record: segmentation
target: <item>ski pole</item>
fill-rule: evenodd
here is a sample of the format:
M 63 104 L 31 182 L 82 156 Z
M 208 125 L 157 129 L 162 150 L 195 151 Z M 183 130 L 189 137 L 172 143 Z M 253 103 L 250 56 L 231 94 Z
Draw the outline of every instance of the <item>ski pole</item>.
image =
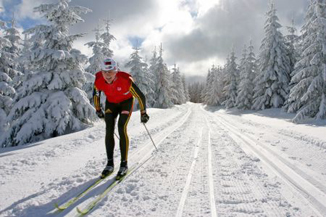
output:
M 119 136 L 114 132 L 114 135 L 120 140 Z
M 144 122 L 143 124 L 144 126 L 153 144 L 156 149 L 157 150 L 158 150 L 149 132 Z

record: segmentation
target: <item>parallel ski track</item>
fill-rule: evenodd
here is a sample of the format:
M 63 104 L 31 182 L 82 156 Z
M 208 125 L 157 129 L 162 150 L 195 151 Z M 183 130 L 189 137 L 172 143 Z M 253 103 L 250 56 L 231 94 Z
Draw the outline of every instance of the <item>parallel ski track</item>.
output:
M 260 130 L 262 128 L 278 137 L 281 135 L 285 137 L 285 139 L 288 139 L 288 143 L 305 141 L 314 146 L 324 149 L 323 145 L 324 143 L 316 138 L 312 138 L 306 135 L 303 136 L 299 134 L 299 136 L 296 132 L 284 129 L 279 130 L 276 130 L 268 125 L 259 123 L 256 123 L 249 120 L 244 121 L 246 122 L 242 122 L 242 124 L 248 124 L 252 125 L 256 124 Z M 317 186 L 325 193 L 326 193 L 326 185 L 321 184 L 325 182 L 319 178 L 314 172 L 308 169 L 303 165 L 299 162 L 296 162 L 296 165 L 294 165 L 283 157 L 280 157 L 280 159 L 298 173 L 299 173 L 303 176 L 308 180 L 313 183 Z M 266 145 L 264 148 L 269 150 L 270 152 L 274 153 L 275 157 L 281 155 L 277 153 L 268 147 Z M 241 130 L 242 133 L 246 133 L 248 137 L 255 141 L 256 139 L 249 135 L 247 130 Z M 228 124 L 229 123 L 231 122 L 224 119 L 226 118 L 218 114 L 214 114 L 216 115 L 221 119 L 225 120 Z M 238 132 L 240 132 L 241 131 L 237 128 Z
M 210 198 L 211 216 L 213 217 L 217 217 L 217 212 L 215 203 L 216 203 L 215 199 L 214 182 L 213 176 L 212 161 L 212 150 L 211 135 L 211 131 L 212 133 L 211 127 L 207 119 L 205 117 L 208 128 L 209 126 L 208 135 L 208 172 L 209 186 Z
M 222 117 L 218 114 L 218 119 L 215 115 L 209 115 L 218 122 L 221 126 L 229 131 L 229 135 L 237 142 L 245 145 L 247 149 L 254 154 L 259 158 L 279 177 L 294 190 L 299 193 L 310 203 L 312 208 L 314 208 L 316 213 L 317 213 L 321 216 L 326 216 L 326 207 L 325 202 L 326 200 L 325 185 L 307 178 L 308 176 L 293 165 L 287 160 L 277 155 L 267 148 L 249 136 L 242 133 L 236 127 L 229 123 Z
M 190 115 L 192 111 L 189 108 L 187 112 L 182 118 L 180 118 L 176 125 L 172 125 L 172 127 L 166 128 L 160 132 L 152 136 L 153 139 L 158 149 L 159 147 L 159 145 L 171 134 L 179 128 L 186 122 Z M 144 154 L 150 153 L 154 150 L 154 146 L 151 141 L 148 137 L 149 141 L 145 145 L 134 153 L 132 153 L 131 160 L 132 158 L 135 163 L 136 161 L 136 156 L 139 155 L 140 157 L 144 156 Z M 151 129 L 150 132 L 152 131 Z
M 272 127 L 266 124 L 260 123 L 255 122 L 251 120 L 243 120 L 239 119 L 239 120 L 242 124 L 246 124 L 251 126 L 254 125 L 254 126 L 259 128 L 260 129 L 264 129 L 267 131 L 272 132 L 278 135 L 280 134 L 288 138 L 293 140 L 293 139 L 307 142 L 317 147 L 320 147 L 324 149 L 326 148 L 326 143 L 317 138 L 306 135 L 303 135 L 294 131 L 286 129 L 275 129 Z
M 190 187 L 196 164 L 198 160 L 198 154 L 200 150 L 202 147 L 204 139 L 203 137 L 205 128 L 203 128 L 201 134 L 200 132 L 198 140 L 194 151 L 193 160 L 189 170 L 185 185 L 179 203 L 177 210 L 176 217 L 182 217 L 184 209 L 189 192 Z M 213 217 L 217 217 L 216 207 L 215 203 L 216 203 L 215 199 L 214 186 L 213 176 L 212 161 L 211 139 L 210 137 L 211 131 L 211 127 L 210 127 L 207 119 L 205 117 L 206 121 L 206 125 L 208 126 L 207 143 L 207 161 L 208 165 L 207 168 L 209 191 L 209 199 L 211 216 Z
M 198 156 L 198 153 L 201 147 L 202 143 L 203 129 L 201 133 L 199 136 L 197 144 L 194 151 L 194 155 L 193 158 L 194 158 L 190 167 L 188 175 L 186 181 L 181 197 L 178 207 L 176 215 L 176 217 L 182 217 L 184 207 L 187 197 L 188 194 L 191 181 L 194 171 Z
M 189 117 L 192 112 L 189 108 L 187 112 L 177 123 L 178 124 L 173 125 L 165 130 L 162 131 L 154 136 L 153 135 L 153 139 L 155 142 L 159 153 L 159 147 L 162 142 L 171 134 L 179 128 L 187 121 Z M 130 159 L 132 159 L 131 162 L 137 162 L 137 164 L 143 165 L 148 162 L 153 155 L 154 146 L 153 145 L 151 141 L 150 141 L 144 145 L 145 146 L 141 148 L 131 155 Z M 107 183 L 108 185 L 112 183 Z M 94 211 L 93 209 L 91 212 Z M 133 167 L 133 165 L 130 166 Z
M 188 109 L 185 115 L 182 116 L 177 123 L 167 128 L 166 128 L 162 131 L 153 135 L 152 136 L 153 139 L 158 149 L 160 147 L 159 146 L 171 133 L 175 131 L 182 126 L 184 122 L 188 119 L 191 113 L 191 109 Z M 154 147 L 152 142 L 149 137 L 148 139 L 149 141 L 143 145 L 144 146 L 131 153 L 131 155 L 129 158 L 129 162 L 138 162 L 145 157 L 149 155 L 154 151 Z M 150 129 L 150 133 L 158 131 L 155 127 L 154 129 Z M 118 166 L 119 165 L 115 166 L 115 170 L 119 170 Z M 169 123 L 166 124 L 169 125 Z M 180 116 L 176 117 L 177 118 Z
M 182 123 L 181 125 L 179 124 L 172 125 L 172 128 L 170 122 L 163 124 L 171 126 L 162 131 L 152 136 L 154 140 L 154 141 L 159 140 L 159 142 L 155 145 L 158 145 L 167 137 L 174 131 L 176 130 L 187 120 L 191 113 L 191 111 L 188 107 L 186 114 L 180 117 L 181 116 L 177 116 L 172 119 L 172 122 L 174 119 L 178 119 L 181 121 L 177 123 Z M 154 146 L 153 145 L 150 139 L 148 137 L 149 142 L 145 143 L 143 147 L 139 149 L 138 149 L 134 152 L 132 152 L 130 157 L 128 158 L 131 159 L 132 159 L 132 162 L 136 162 L 138 161 L 134 161 L 135 158 L 144 156 L 144 153 L 148 158 L 148 153 L 152 154 Z M 153 129 L 151 129 L 151 132 L 155 132 L 159 130 L 156 129 L 157 127 Z M 116 165 L 114 171 L 119 170 L 118 165 Z M 64 201 L 61 201 L 60 204 L 64 203 Z M 55 211 L 57 210 L 52 210 Z
M 230 137 L 227 130 L 223 128 L 212 117 L 209 122 L 212 126 L 212 132 L 213 132 L 211 141 L 214 149 L 212 151 L 215 158 L 213 162 L 215 174 L 215 183 L 217 199 L 217 209 L 219 215 L 226 213 L 237 215 L 245 213 L 257 216 L 261 215 L 272 216 L 285 216 L 289 210 L 284 209 L 280 209 L 279 204 L 282 199 L 279 191 L 264 186 L 267 180 L 264 175 L 264 172 L 260 170 L 250 156 L 242 150 L 241 146 Z M 268 198 L 269 198 L 268 203 L 261 202 Z

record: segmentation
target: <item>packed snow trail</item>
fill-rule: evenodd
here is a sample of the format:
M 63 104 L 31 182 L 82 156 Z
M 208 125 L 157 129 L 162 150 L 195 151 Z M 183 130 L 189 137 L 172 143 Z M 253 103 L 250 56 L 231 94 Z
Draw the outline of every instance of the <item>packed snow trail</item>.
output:
M 304 198 L 312 203 L 317 210 L 319 210 L 321 215 L 326 215 L 326 185 L 322 184 L 315 180 L 312 176 L 311 178 L 294 165 L 287 160 L 279 156 L 268 147 L 264 147 L 254 139 L 249 136 L 245 136 L 244 134 L 231 124 L 227 122 L 223 121 L 222 116 L 219 119 L 220 124 L 225 127 L 228 131 L 232 138 L 240 144 L 242 143 L 247 146 L 247 152 L 251 152 L 264 162 L 272 170 L 282 179 L 288 184 L 298 190 Z
M 188 103 L 171 109 L 149 109 L 150 120 L 147 126 L 158 148 L 157 152 L 140 121 L 138 112 L 134 112 L 129 124 L 130 147 L 129 162 L 130 166 L 142 161 L 146 161 L 143 165 L 108 193 L 87 216 L 326 216 L 323 201 L 326 190 L 326 137 L 321 132 L 325 132 L 326 126 L 296 125 L 289 122 L 287 117 L 279 116 L 279 110 L 274 110 L 264 113 L 253 113 L 227 112 L 222 109 L 205 107 L 199 104 Z M 77 195 L 94 180 L 98 177 L 105 164 L 104 133 L 104 123 L 100 122 L 96 126 L 80 132 L 25 146 L 1 150 L 0 155 L 1 181 L 0 216 L 77 216 L 76 207 L 82 208 L 104 191 L 107 182 L 102 183 L 61 213 L 55 212 L 54 203 L 67 201 Z M 118 146 L 115 152 L 116 165 L 120 156 Z

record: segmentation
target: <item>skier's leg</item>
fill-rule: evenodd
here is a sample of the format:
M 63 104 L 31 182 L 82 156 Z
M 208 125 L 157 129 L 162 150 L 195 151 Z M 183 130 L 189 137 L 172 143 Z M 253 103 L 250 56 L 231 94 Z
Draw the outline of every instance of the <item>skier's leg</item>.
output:
M 120 137 L 120 142 L 121 160 L 121 166 L 127 166 L 128 157 L 129 143 L 129 138 L 127 132 L 127 126 L 132 113 L 134 98 L 130 98 L 132 99 L 127 100 L 121 104 L 121 110 L 119 119 L 118 124 L 118 129 Z
M 118 113 L 115 110 L 115 104 L 110 103 L 106 102 L 105 111 L 106 132 L 105 141 L 107 157 L 107 164 L 103 171 L 102 172 L 101 178 L 104 178 L 110 175 L 114 170 L 114 161 L 113 159 L 115 142 L 114 139 L 114 131 L 116 118 Z
M 109 103 L 107 102 L 106 101 L 105 112 L 106 132 L 105 141 L 108 164 L 112 164 L 113 166 L 113 161 L 114 149 L 115 145 L 114 134 L 115 124 L 118 113 L 116 110 L 115 106 L 113 103 Z

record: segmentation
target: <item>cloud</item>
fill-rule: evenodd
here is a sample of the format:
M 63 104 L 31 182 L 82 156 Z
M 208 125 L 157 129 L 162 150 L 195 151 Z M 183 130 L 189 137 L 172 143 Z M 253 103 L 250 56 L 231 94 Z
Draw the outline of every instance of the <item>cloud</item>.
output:
M 71 28 L 71 33 L 88 33 L 75 43 L 76 47 L 86 54 L 92 53 L 84 44 L 95 39 L 93 29 L 105 19 L 113 19 L 110 31 L 118 40 L 112 42 L 111 47 L 117 60 L 121 63 L 125 63 L 133 51 L 131 38 L 142 38 L 141 55 L 150 60 L 154 46 L 158 47 L 162 42 L 164 51 L 163 56 L 168 65 L 178 64 L 182 72 L 189 74 L 205 74 L 212 64 L 224 64 L 226 57 L 233 47 L 239 57 L 244 45 L 252 40 L 258 56 L 259 47 L 264 36 L 264 25 L 266 18 L 265 14 L 269 10 L 268 1 L 256 0 L 157 0 L 139 0 L 135 1 L 125 0 L 98 0 L 94 1 L 84 0 L 73 0 L 68 4 L 89 7 L 93 12 L 82 16 L 85 22 L 77 24 Z M 286 26 L 291 24 L 292 17 L 300 30 L 309 0 L 274 0 L 281 25 Z M 41 20 L 41 17 L 33 12 L 33 8 L 43 3 L 57 2 L 59 0 L 21 0 L 21 4 L 17 6 L 19 20 L 28 19 Z M 285 28 L 282 28 L 283 34 L 287 33 Z M 1 4 L 6 0 L 0 0 Z
M 58 2 L 55 0 L 33 0 L 32 2 L 29 0 L 21 0 L 21 3 L 17 6 L 16 13 L 16 18 L 19 20 L 23 20 L 27 18 L 34 20 L 38 20 L 42 19 L 42 15 L 34 12 L 34 8 L 42 4 L 46 4 Z
M 264 1 L 250 0 L 222 0 L 220 3 L 215 5 L 206 11 L 206 13 L 201 13 L 194 23 L 195 27 L 190 33 L 174 37 L 169 34 L 166 38 L 166 48 L 169 52 L 169 57 L 183 62 L 204 61 L 208 58 L 214 58 L 225 59 L 233 48 L 240 54 L 244 44 L 248 44 L 251 39 L 257 51 L 264 36 L 264 24 L 266 19 L 265 15 L 269 8 L 268 4 Z M 297 23 L 301 24 L 303 20 L 304 12 L 307 5 L 305 1 L 291 0 L 286 1 L 276 1 L 276 7 L 279 8 L 278 13 L 281 24 L 290 25 L 291 17 L 297 18 Z

